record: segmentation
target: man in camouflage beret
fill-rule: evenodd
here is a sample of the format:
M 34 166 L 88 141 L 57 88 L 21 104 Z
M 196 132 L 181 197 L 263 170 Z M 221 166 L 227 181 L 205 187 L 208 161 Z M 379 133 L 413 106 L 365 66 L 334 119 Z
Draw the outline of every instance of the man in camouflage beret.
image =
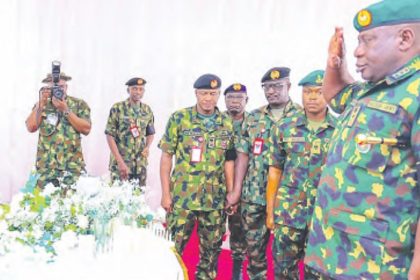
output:
M 198 235 L 200 242 L 200 260 L 196 273 L 196 279 L 215 279 L 217 272 L 217 261 L 221 250 L 222 238 L 225 231 L 225 219 L 224 204 L 227 191 L 232 191 L 233 179 L 233 168 L 236 155 L 234 148 L 234 134 L 232 121 L 227 115 L 220 112 L 216 106 L 220 95 L 221 80 L 213 74 L 206 74 L 199 77 L 194 85 L 197 102 L 195 106 L 179 110 L 172 114 L 167 124 L 165 132 L 159 144 L 162 153 L 160 167 L 160 173 L 162 188 L 162 198 L 161 205 L 167 212 L 167 224 L 174 238 L 176 249 L 181 255 L 197 221 L 198 227 Z M 172 171 L 172 160 L 175 155 L 175 165 Z
M 275 263 L 275 279 L 299 279 L 298 263 L 303 259 L 308 229 L 311 217 L 318 184 L 322 168 L 325 162 L 330 140 L 335 127 L 335 118 L 328 113 L 327 106 L 321 91 L 324 73 L 322 70 L 316 70 L 304 77 L 299 83 L 302 87 L 302 100 L 304 111 L 297 112 L 292 116 L 283 119 L 280 125 L 273 128 L 273 132 L 270 136 L 270 151 L 267 191 L 267 217 L 266 222 L 267 228 L 274 231 L 273 256 Z M 313 275 L 310 270 L 305 269 L 305 279 L 318 279 L 317 274 Z
M 36 168 L 38 178 L 37 187 L 42 188 L 50 182 L 57 186 L 61 183 L 69 186 L 75 183 L 82 172 L 85 172 L 85 164 L 82 152 L 81 141 L 81 134 L 88 135 L 91 128 L 90 113 L 90 109 L 86 102 L 80 99 L 67 95 L 68 84 L 66 83 L 72 79 L 64 73 L 61 73 L 58 85 L 64 94 L 62 100 L 52 96 L 51 91 L 53 85 L 51 73 L 41 81 L 48 85 L 43 87 L 39 90 L 39 102 L 37 102 L 26 120 L 26 125 L 29 132 L 33 133 L 39 129 L 39 136 L 37 149 Z
M 235 209 L 236 211 L 228 216 L 228 222 L 230 234 L 229 240 L 230 242 L 230 246 L 233 263 L 232 280 L 237 280 L 242 279 L 242 265 L 246 255 L 246 248 L 245 233 L 242 224 L 240 213 L 240 209 Z M 245 109 L 248 99 L 246 86 L 239 83 L 235 83 L 226 88 L 224 92 L 227 111 L 226 112 L 232 119 L 236 138 L 239 137 L 243 121 L 248 114 Z
M 149 150 L 155 134 L 153 113 L 150 107 L 141 101 L 144 95 L 146 81 L 141 78 L 135 77 L 126 82 L 129 97 L 125 100 L 117 103 L 113 105 L 110 111 L 105 132 L 111 154 L 109 167 L 112 181 L 121 180 L 137 180 L 139 186 L 146 186 L 146 181 Z
M 345 57 L 343 30 L 337 27 L 329 46 L 329 54 L 323 90 L 325 98 L 333 110 L 342 115 L 331 141 L 326 163 L 320 180 L 305 259 L 307 265 L 329 278 L 340 279 L 420 279 L 420 192 L 416 164 L 420 159 L 420 0 L 390 1 L 386 0 L 371 5 L 357 13 L 354 19 L 355 28 L 359 31 L 358 44 L 354 52 L 357 69 L 366 83 L 355 82 L 348 72 Z
M 265 224 L 266 216 L 266 191 L 268 167 L 269 147 L 269 139 L 272 127 L 279 124 L 284 117 L 288 117 L 301 110 L 300 106 L 290 101 L 289 92 L 291 85 L 289 77 L 290 69 L 286 67 L 276 67 L 267 71 L 264 75 L 261 81 L 262 85 L 268 104 L 260 108 L 253 110 L 247 117 L 242 125 L 241 134 L 237 143 L 236 148 L 238 157 L 235 163 L 235 170 L 234 189 L 232 193 L 228 195 L 228 205 L 235 205 L 241 198 L 241 213 L 247 244 L 247 253 L 249 261 L 248 272 L 250 279 L 266 279 L 267 275 L 267 266 L 266 249 L 268 242 L 270 233 L 267 229 Z

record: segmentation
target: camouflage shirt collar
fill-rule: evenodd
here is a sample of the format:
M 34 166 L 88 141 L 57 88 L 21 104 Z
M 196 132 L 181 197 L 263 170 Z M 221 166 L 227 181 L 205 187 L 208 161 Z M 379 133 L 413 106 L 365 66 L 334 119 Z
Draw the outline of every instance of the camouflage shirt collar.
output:
M 289 99 L 289 100 L 283 108 L 283 113 L 285 114 L 292 110 L 294 107 L 293 103 L 291 99 Z M 262 107 L 261 106 L 261 111 L 265 114 L 271 116 L 272 114 L 271 112 L 271 108 L 269 104 Z
M 320 128 L 326 128 L 330 127 L 335 128 L 335 122 L 336 124 L 335 118 L 329 111 L 328 107 L 327 110 L 326 117 Z M 308 121 L 306 115 L 307 114 L 303 112 L 301 115 L 300 113 L 296 121 L 296 125 L 299 126 L 308 126 Z
M 191 111 L 192 113 L 191 121 L 194 123 L 200 123 L 201 121 L 199 117 L 198 116 L 197 105 L 196 105 L 194 106 L 193 106 Z M 215 107 L 215 112 L 214 112 L 216 115 L 216 123 L 217 125 L 221 125 L 222 123 L 222 114 L 218 108 L 219 107 Z
M 407 63 L 392 74 L 387 76 L 384 81 L 389 85 L 391 85 L 397 82 L 413 75 L 420 70 L 420 55 L 418 55 L 413 58 Z

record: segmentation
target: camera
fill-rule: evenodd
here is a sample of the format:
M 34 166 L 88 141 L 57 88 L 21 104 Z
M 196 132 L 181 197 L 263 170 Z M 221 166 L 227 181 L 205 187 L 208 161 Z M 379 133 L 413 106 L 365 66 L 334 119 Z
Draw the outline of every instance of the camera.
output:
M 53 85 L 51 89 L 52 93 L 52 96 L 58 99 L 63 100 L 64 96 L 64 92 L 61 86 L 59 85 L 60 77 L 61 62 L 57 61 L 53 61 L 52 64 L 52 71 L 51 76 L 52 74 L 52 79 Z

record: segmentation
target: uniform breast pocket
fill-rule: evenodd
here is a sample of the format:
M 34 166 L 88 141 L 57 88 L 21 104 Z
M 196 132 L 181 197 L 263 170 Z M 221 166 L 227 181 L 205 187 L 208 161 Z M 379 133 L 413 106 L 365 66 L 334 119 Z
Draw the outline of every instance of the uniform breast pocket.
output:
M 341 136 L 341 140 L 344 141 L 343 150 L 343 158 L 351 164 L 375 172 L 383 172 L 387 166 L 395 146 L 384 144 L 368 144 L 358 143 L 358 138 L 363 137 L 391 138 L 401 137 L 402 118 L 400 116 L 402 108 L 400 108 L 395 112 L 393 114 L 375 109 L 364 107 L 359 113 L 357 117 L 347 122 L 347 126 L 345 127 Z

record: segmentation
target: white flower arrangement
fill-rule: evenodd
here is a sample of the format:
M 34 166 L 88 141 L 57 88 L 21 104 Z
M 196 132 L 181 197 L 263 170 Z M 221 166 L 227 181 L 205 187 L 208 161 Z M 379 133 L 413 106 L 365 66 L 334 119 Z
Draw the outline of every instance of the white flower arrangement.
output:
M 144 227 L 156 221 L 157 216 L 162 223 L 164 218 L 161 212 L 156 216 L 146 203 L 144 192 L 145 188 L 136 188 L 136 182 L 116 182 L 111 186 L 100 178 L 82 177 L 73 186 L 62 188 L 49 184 L 42 190 L 28 188 L 28 183 L 23 191 L 14 196 L 10 204 L 0 205 L 0 257 L 21 250 L 21 245 L 27 245 L 29 251 L 36 253 L 41 252 L 53 258 L 58 247 L 53 246 L 64 236 L 76 236 L 93 234 L 102 247 L 104 239 L 109 238 L 112 233 L 112 220 L 118 219 L 123 224 Z

